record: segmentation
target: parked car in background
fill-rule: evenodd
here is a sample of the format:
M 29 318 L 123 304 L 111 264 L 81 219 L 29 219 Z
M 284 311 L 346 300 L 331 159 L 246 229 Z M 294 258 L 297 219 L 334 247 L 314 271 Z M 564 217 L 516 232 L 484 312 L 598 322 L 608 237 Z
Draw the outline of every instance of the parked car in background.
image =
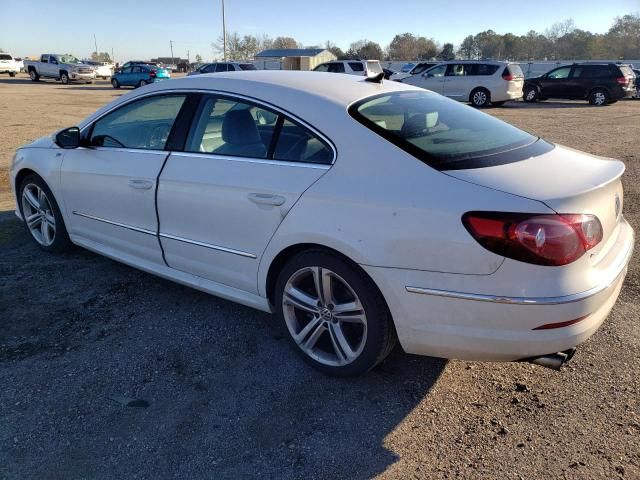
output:
M 401 73 L 408 73 L 411 69 L 415 67 L 415 63 L 405 63 L 401 68 Z
M 623 216 L 622 163 L 554 145 L 486 114 L 426 90 L 396 82 L 372 82 L 356 76 L 284 71 L 262 71 L 186 77 L 125 94 L 74 126 L 19 148 L 8 171 L 17 211 L 34 243 L 47 252 L 61 252 L 76 244 L 145 271 L 274 314 L 297 354 L 323 372 L 341 376 L 361 374 L 385 359 L 398 340 L 407 353 L 482 361 L 528 361 L 558 368 L 603 324 L 620 293 L 634 245 L 634 232 Z
M 95 69 L 96 77 L 105 80 L 113 75 L 114 67 L 113 65 L 107 62 L 101 62 L 88 60 L 84 60 L 83 63 L 91 66 Z
M 75 81 L 83 81 L 87 83 L 92 83 L 96 77 L 95 70 L 92 66 L 84 64 L 74 56 L 67 54 L 42 54 L 39 61 L 25 61 L 25 68 L 32 81 L 38 81 L 42 78 L 48 78 L 58 80 L 65 85 Z
M 16 74 L 20 72 L 20 63 L 16 61 L 10 53 L 2 52 L 4 53 L 0 53 L 0 74 L 4 73 L 8 73 L 10 77 L 15 77 Z
M 157 67 L 161 66 L 156 63 L 148 61 L 139 61 L 133 60 L 135 61 L 129 61 L 122 65 L 117 68 L 116 71 L 124 69 L 134 65 L 145 65 L 153 67 Z
M 500 106 L 507 101 L 521 99 L 523 94 L 524 76 L 520 67 L 517 63 L 494 61 L 450 61 L 441 63 L 421 73 L 399 80 L 400 82 L 425 88 L 459 101 L 470 102 L 474 107 Z
M 313 71 L 320 72 L 340 73 L 363 76 L 372 76 L 377 75 L 383 72 L 382 66 L 378 60 L 345 60 L 343 61 L 334 61 L 321 64 L 315 67 Z
M 187 74 L 189 76 L 210 73 L 216 73 L 232 71 L 249 71 L 256 70 L 255 64 L 244 62 L 214 62 L 212 63 L 204 64 L 200 65 L 197 69 Z
M 389 78 L 392 80 L 399 80 L 410 77 L 410 76 L 420 74 L 433 67 L 439 64 L 439 62 L 420 62 L 414 65 L 408 72 L 396 72 Z
M 170 78 L 170 72 L 166 69 L 150 65 L 131 65 L 121 69 L 113 75 L 111 81 L 113 88 L 119 88 L 123 86 L 141 87 L 151 83 L 166 80 Z
M 178 65 L 176 64 L 163 64 L 165 65 L 160 65 L 161 68 L 163 68 L 171 73 L 177 73 L 178 71 Z
M 640 99 L 640 69 L 633 69 L 635 76 L 634 82 L 636 91 L 633 97 L 633 98 L 638 99 Z
M 629 65 L 585 63 L 576 63 L 576 64 L 560 66 L 540 76 L 526 79 L 524 87 L 524 101 L 533 102 L 550 98 L 563 99 L 587 99 L 591 105 L 602 106 L 613 103 L 623 98 L 630 98 L 637 93 L 634 83 L 634 74 L 632 69 Z

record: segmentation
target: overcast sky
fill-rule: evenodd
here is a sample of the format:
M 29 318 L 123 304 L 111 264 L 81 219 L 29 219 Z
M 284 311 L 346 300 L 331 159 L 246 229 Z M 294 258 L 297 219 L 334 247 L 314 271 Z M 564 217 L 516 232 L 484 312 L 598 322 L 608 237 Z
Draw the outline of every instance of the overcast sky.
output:
M 384 48 L 397 33 L 409 32 L 432 38 L 441 43 L 448 42 L 459 44 L 465 36 L 489 29 L 502 33 L 522 34 L 531 29 L 543 31 L 553 23 L 573 17 L 577 28 L 602 33 L 608 30 L 616 16 L 640 12 L 640 0 L 538 0 L 534 2 L 479 0 L 432 1 L 428 0 L 374 0 L 362 1 L 326 0 L 307 2 L 300 0 L 226 0 L 227 30 L 251 35 L 290 36 L 308 46 L 331 40 L 346 50 L 351 42 L 365 38 L 378 42 Z M 94 51 L 94 33 L 100 51 L 114 52 L 116 60 L 143 59 L 171 55 L 169 40 L 174 40 L 174 56 L 186 57 L 189 50 L 192 62 L 198 53 L 207 61 L 214 56 L 210 45 L 221 33 L 221 0 L 103 0 L 98 2 L 89 0 L 0 0 L 0 48 L 19 56 L 35 56 L 41 53 L 71 53 L 82 59 Z

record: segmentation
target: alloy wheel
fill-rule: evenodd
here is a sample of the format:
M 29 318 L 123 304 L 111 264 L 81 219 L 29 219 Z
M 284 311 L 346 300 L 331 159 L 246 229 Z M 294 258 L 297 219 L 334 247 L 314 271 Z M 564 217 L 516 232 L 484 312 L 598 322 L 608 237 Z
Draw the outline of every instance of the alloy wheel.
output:
M 606 101 L 606 96 L 603 92 L 599 91 L 593 94 L 593 103 L 596 105 L 602 105 L 607 102 Z
M 326 268 L 314 266 L 301 268 L 291 276 L 285 285 L 282 300 L 284 320 L 293 339 L 300 349 L 311 358 L 327 366 L 342 366 L 352 363 L 363 351 L 367 338 L 367 318 L 362 304 L 356 293 L 346 281 L 334 272 Z
M 44 246 L 48 246 L 52 245 L 55 239 L 56 229 L 56 223 L 51 204 L 46 194 L 42 188 L 35 184 L 29 183 L 23 188 L 22 195 L 22 213 L 28 228 L 35 240 L 40 244 Z
M 473 96 L 473 103 L 478 106 L 480 106 L 484 105 L 487 101 L 487 96 L 485 92 L 480 90 L 480 91 L 475 92 Z

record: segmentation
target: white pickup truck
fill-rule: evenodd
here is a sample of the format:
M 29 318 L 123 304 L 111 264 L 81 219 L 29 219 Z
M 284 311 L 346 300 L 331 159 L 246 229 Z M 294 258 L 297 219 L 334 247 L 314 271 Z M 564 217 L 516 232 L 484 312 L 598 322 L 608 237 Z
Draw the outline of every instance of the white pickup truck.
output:
M 11 54 L 4 52 L 0 54 L 0 73 L 8 73 L 11 77 L 15 77 L 16 73 L 20 73 L 20 67 L 19 63 L 13 58 Z
M 87 83 L 92 83 L 96 77 L 95 70 L 92 66 L 81 63 L 78 59 L 71 55 L 67 54 L 42 54 L 39 61 L 24 61 L 24 65 L 25 71 L 29 74 L 32 81 L 38 81 L 42 78 L 50 78 L 61 81 L 64 84 L 68 84 L 73 81 L 83 81 Z

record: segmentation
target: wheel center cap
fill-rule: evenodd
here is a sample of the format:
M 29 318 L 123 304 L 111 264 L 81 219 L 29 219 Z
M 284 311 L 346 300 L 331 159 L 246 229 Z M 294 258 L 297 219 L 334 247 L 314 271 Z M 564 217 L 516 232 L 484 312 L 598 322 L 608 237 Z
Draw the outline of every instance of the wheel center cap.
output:
M 332 320 L 333 316 L 331 312 L 328 308 L 324 307 L 320 312 L 321 317 L 322 319 L 327 321 Z

